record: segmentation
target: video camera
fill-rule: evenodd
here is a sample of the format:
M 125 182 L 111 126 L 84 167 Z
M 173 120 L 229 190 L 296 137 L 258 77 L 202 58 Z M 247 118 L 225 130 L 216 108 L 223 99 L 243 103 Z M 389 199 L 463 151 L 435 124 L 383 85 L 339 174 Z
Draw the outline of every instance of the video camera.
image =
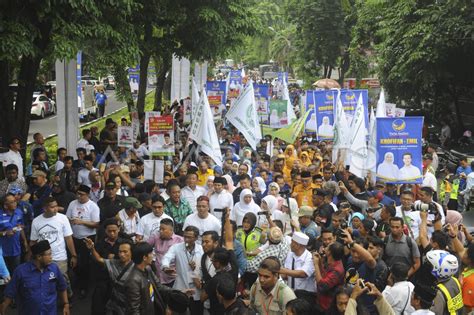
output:
M 291 192 L 288 190 L 284 190 L 286 191 L 280 191 L 279 193 L 282 198 L 286 199 L 291 197 Z

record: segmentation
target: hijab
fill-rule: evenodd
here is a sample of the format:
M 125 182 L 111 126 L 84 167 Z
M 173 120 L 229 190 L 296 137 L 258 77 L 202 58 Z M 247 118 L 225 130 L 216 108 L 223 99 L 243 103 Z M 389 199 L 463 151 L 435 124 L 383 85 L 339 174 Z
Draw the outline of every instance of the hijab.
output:
M 265 182 L 263 178 L 261 177 L 255 177 L 255 180 L 257 180 L 260 191 L 262 194 L 267 190 Z
M 272 213 L 276 210 L 277 210 L 278 205 L 278 201 L 277 200 L 274 196 L 270 195 L 267 195 L 261 200 L 266 202 L 268 209 L 269 212 Z
M 227 180 L 227 185 L 228 189 L 226 190 L 230 193 L 234 193 L 233 192 L 235 189 L 233 181 L 230 175 L 226 174 L 226 175 L 221 176 Z

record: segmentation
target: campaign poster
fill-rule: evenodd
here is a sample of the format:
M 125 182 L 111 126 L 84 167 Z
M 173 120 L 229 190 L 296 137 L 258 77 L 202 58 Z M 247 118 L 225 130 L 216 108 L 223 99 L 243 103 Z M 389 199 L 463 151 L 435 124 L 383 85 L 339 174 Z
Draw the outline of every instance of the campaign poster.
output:
M 333 90 L 322 90 L 320 91 L 315 91 L 314 94 L 315 106 L 316 126 L 311 126 L 314 130 L 317 126 L 317 140 L 332 140 L 334 137 L 334 111 L 335 99 L 338 93 Z
M 272 128 L 280 128 L 288 125 L 287 106 L 287 100 L 270 100 L 269 105 L 269 114 L 270 112 L 269 121 L 269 126 Z
M 187 98 L 183 100 L 183 122 L 185 125 L 189 125 L 191 123 L 192 115 L 192 100 L 189 98 Z
M 224 105 L 225 107 L 227 97 L 226 96 L 226 82 L 224 81 L 207 81 L 206 86 L 206 90 L 208 97 L 208 99 L 210 99 L 209 97 L 219 96 L 220 104 Z
M 395 117 L 396 108 L 396 104 L 392 103 L 386 103 L 385 105 L 386 113 L 386 117 Z
M 283 83 L 284 81 L 287 85 L 288 83 L 288 72 L 278 72 L 277 75 L 277 80 Z
M 406 110 L 404 109 L 399 108 L 395 108 L 395 115 L 394 115 L 396 118 L 405 117 L 405 114 Z
M 313 90 L 308 90 L 306 91 L 305 100 L 305 112 L 309 111 L 310 113 L 305 123 L 305 133 L 315 134 L 317 132 L 317 128 L 316 115 L 314 110 L 315 108 L 314 97 L 315 95 Z
M 129 83 L 132 95 L 138 95 L 139 86 L 139 82 L 140 66 L 138 65 L 134 66 L 136 67 L 131 67 L 128 69 L 128 73 Z
M 221 97 L 219 96 L 208 96 L 208 100 L 211 110 L 213 117 L 214 122 L 217 122 L 221 120 L 222 118 L 222 114 L 225 107 L 222 103 L 221 101 Z
M 260 123 L 268 125 L 269 123 L 268 118 L 269 120 L 269 100 L 268 102 L 269 96 L 269 86 L 264 84 L 254 84 L 254 89 L 255 101 L 257 108 L 257 112 L 259 116 Z
M 341 90 L 341 101 L 349 124 L 350 126 L 355 114 L 355 110 L 357 106 L 358 100 L 361 94 L 363 102 L 366 126 L 368 130 L 368 124 L 369 120 L 368 113 L 368 90 Z
M 150 117 L 149 119 L 148 134 L 148 140 L 149 150 L 152 155 L 157 156 L 173 156 L 175 152 L 174 143 L 174 124 L 173 117 L 170 115 L 166 116 Z
M 137 111 L 131 111 L 130 114 L 131 125 L 133 132 L 133 139 L 136 140 L 140 135 L 140 125 L 139 116 Z
M 80 109 L 85 107 L 83 105 L 82 86 L 82 51 L 77 52 L 76 61 L 76 85 L 78 102 L 78 106 Z
M 134 140 L 133 135 L 133 128 L 130 126 L 118 126 L 117 131 L 118 141 L 118 145 L 119 147 L 123 147 L 132 148 Z
M 148 133 L 149 118 L 152 117 L 156 117 L 161 116 L 161 113 L 156 111 L 151 111 L 149 112 L 145 112 L 144 132 Z
M 377 153 L 376 176 L 378 181 L 382 181 L 388 183 L 401 184 L 405 183 L 418 184 L 422 184 L 422 139 L 423 117 L 404 117 L 402 118 L 377 118 L 377 147 L 376 149 Z
M 228 97 L 229 99 L 233 99 L 237 98 L 240 93 L 240 91 L 242 91 L 244 87 L 242 79 L 242 70 L 231 70 L 229 74 L 229 84 Z

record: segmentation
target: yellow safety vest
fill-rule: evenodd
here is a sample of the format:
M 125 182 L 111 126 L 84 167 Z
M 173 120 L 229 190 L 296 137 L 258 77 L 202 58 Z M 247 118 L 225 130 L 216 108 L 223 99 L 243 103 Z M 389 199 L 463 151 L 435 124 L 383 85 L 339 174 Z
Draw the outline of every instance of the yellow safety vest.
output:
M 236 233 L 236 239 L 240 241 L 240 242 L 243 246 L 246 253 L 247 252 L 252 251 L 256 249 L 260 246 L 260 242 L 261 234 L 262 232 L 260 228 L 256 227 L 248 234 L 246 234 L 243 229 L 244 228 L 239 228 Z M 248 260 L 252 260 L 255 257 L 251 256 L 246 257 Z
M 451 297 L 450 293 L 446 287 L 443 283 L 439 283 L 437 286 L 442 292 L 447 300 L 447 305 L 450 315 L 456 315 L 458 310 L 462 309 L 464 307 L 462 295 L 462 291 L 460 283 L 457 278 L 453 277 L 451 277 L 455 282 L 456 283 L 459 290 L 459 292 L 455 297 Z
M 455 200 L 457 200 L 458 196 L 459 188 L 459 183 L 460 183 L 459 179 L 455 179 L 452 184 L 446 179 L 441 182 L 440 187 L 440 200 L 444 200 L 446 192 L 450 193 L 450 199 Z

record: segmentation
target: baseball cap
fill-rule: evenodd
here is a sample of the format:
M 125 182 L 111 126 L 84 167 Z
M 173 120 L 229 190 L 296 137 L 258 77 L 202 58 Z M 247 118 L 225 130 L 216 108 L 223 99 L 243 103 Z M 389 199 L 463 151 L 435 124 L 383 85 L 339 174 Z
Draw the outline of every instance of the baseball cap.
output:
M 311 217 L 313 216 L 314 210 L 312 207 L 306 206 L 301 206 L 298 213 L 298 217 L 308 216 Z
M 35 178 L 41 176 L 45 177 L 48 175 L 43 171 L 39 170 L 35 170 L 32 174 L 31 177 Z
M 124 202 L 123 204 L 124 208 L 131 208 L 131 207 L 139 209 L 143 207 L 142 206 L 140 202 L 136 198 L 132 197 L 126 197 Z

